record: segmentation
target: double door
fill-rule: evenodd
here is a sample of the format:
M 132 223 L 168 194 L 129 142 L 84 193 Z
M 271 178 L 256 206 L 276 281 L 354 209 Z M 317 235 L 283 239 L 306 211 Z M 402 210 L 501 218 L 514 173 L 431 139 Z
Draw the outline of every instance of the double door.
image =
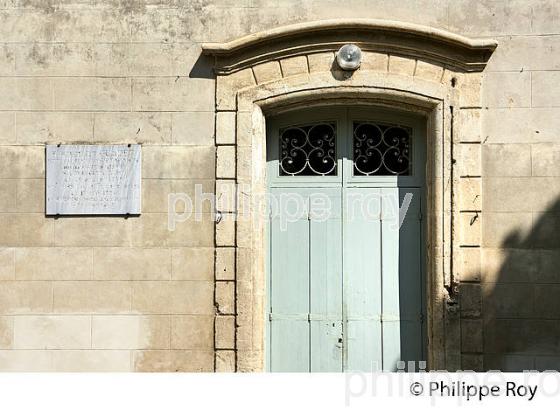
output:
M 412 361 L 416 363 L 425 359 L 425 321 L 423 229 L 425 142 L 421 118 L 412 118 L 368 108 L 354 109 L 328 108 L 283 115 L 268 122 L 268 171 L 269 215 L 267 227 L 267 366 L 270 371 L 334 372 L 345 371 L 398 370 Z

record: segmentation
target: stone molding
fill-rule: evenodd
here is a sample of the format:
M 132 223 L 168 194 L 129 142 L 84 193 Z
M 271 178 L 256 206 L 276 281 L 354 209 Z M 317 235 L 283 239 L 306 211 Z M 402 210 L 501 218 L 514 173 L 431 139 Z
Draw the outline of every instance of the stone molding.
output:
M 362 50 L 430 61 L 459 71 L 472 72 L 482 71 L 493 51 L 497 46 L 497 42 L 489 39 L 472 39 L 443 30 L 416 24 L 387 20 L 365 19 L 338 19 L 303 23 L 277 28 L 253 34 L 225 43 L 204 43 L 202 49 L 204 54 L 215 56 L 215 69 L 217 74 L 231 73 L 264 62 L 313 53 L 335 51 L 342 45 L 349 42 L 359 45 Z
M 471 40 L 435 29 L 393 22 L 343 20 L 311 23 L 272 30 L 220 45 L 205 45 L 204 52 L 216 56 L 217 71 L 216 98 L 216 192 L 234 186 L 228 205 L 217 204 L 220 220 L 216 225 L 216 371 L 259 371 L 265 369 L 265 308 L 266 304 L 264 219 L 259 214 L 241 215 L 248 210 L 239 206 L 240 198 L 250 203 L 266 191 L 266 117 L 280 112 L 314 105 L 351 104 L 389 107 L 396 110 L 423 113 L 426 117 L 428 145 L 427 172 L 427 252 L 428 364 L 430 369 L 459 370 L 466 356 L 470 362 L 482 363 L 482 355 L 477 351 L 463 352 L 461 344 L 462 324 L 481 319 L 476 305 L 480 289 L 479 276 L 469 270 L 480 265 L 480 230 L 482 215 L 480 195 L 480 152 L 481 70 L 484 66 L 480 59 L 448 59 L 436 61 L 424 52 L 435 43 L 461 51 L 453 55 L 480 56 L 482 51 L 491 53 L 497 43 L 489 40 Z M 343 72 L 333 65 L 335 44 L 331 42 L 327 51 L 315 48 L 325 33 L 330 36 L 345 35 L 341 43 L 350 41 L 364 46 L 362 67 L 354 73 Z M 418 46 L 405 57 L 401 54 L 372 52 L 382 39 L 395 39 L 408 36 Z M 299 45 L 292 54 L 285 54 L 287 44 L 293 44 L 296 37 Z M 367 43 L 362 43 L 367 28 L 373 32 Z M 248 59 L 247 49 L 253 46 L 260 51 L 252 50 Z M 351 27 L 360 28 L 352 33 Z

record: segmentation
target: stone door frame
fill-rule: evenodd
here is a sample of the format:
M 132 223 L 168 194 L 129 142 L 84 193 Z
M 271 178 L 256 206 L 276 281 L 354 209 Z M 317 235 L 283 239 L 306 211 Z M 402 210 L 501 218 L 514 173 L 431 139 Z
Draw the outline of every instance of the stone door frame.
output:
M 490 40 L 473 40 L 440 30 L 411 24 L 374 20 L 335 20 L 294 25 L 248 36 L 228 43 L 203 45 L 203 52 L 215 57 L 216 85 L 216 171 L 217 217 L 216 230 L 215 345 L 216 371 L 263 371 L 265 366 L 266 275 L 263 200 L 266 190 L 266 117 L 283 111 L 316 105 L 370 105 L 424 114 L 427 121 L 427 173 L 426 177 L 427 281 L 428 369 L 461 369 L 459 283 L 469 265 L 480 263 L 480 114 L 481 72 L 497 43 Z M 364 50 L 361 68 L 352 73 L 341 71 L 334 62 L 336 51 L 343 43 L 357 43 Z

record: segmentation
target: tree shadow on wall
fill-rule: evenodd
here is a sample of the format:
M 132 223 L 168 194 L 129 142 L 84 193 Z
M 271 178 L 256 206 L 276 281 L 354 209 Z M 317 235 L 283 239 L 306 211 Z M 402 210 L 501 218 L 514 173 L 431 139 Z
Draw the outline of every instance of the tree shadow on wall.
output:
M 519 218 L 519 214 L 500 214 L 491 226 L 497 228 L 492 234 L 498 234 L 501 229 L 505 229 L 513 224 L 525 226 L 529 229 L 518 228 L 509 233 L 498 249 L 488 248 L 483 249 L 482 264 L 482 280 L 480 289 L 482 306 L 480 319 L 461 320 L 463 339 L 463 351 L 472 347 L 476 350 L 476 342 L 471 339 L 483 338 L 483 370 L 517 371 L 530 370 L 560 370 L 560 199 L 558 199 L 542 213 L 525 214 L 524 218 Z M 475 323 L 483 329 L 471 328 Z

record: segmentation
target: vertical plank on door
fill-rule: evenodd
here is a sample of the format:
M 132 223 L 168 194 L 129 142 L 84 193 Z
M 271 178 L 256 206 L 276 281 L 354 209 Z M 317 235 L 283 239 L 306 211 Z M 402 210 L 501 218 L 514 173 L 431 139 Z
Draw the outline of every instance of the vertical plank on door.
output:
M 382 197 L 382 291 L 382 319 L 383 370 L 397 371 L 397 364 L 401 359 L 401 336 L 400 317 L 399 272 L 400 268 L 399 251 L 399 188 L 385 188 L 381 189 Z
M 310 292 L 311 360 L 311 372 L 342 372 L 342 339 L 342 311 L 342 241 L 341 188 L 326 189 L 314 189 L 310 194 L 310 204 L 309 208 L 310 222 Z
M 309 308 L 309 223 L 306 212 L 298 214 L 293 207 L 299 206 L 296 202 L 290 203 L 288 207 L 280 206 L 273 211 L 270 224 L 271 233 L 270 238 L 270 247 L 271 251 L 270 260 L 271 277 L 270 292 L 270 322 L 269 326 L 270 354 L 270 371 L 306 372 L 310 371 L 310 355 L 309 351 L 310 343 L 309 324 L 307 315 Z M 282 195 L 282 190 L 272 189 L 272 195 Z
M 366 371 L 382 369 L 381 323 L 381 260 L 380 189 L 374 188 L 347 188 L 344 193 L 344 324 L 345 352 L 346 356 L 345 371 Z
M 399 193 L 399 200 L 402 205 L 407 193 L 412 194 L 412 200 L 400 229 L 399 244 L 399 277 L 400 325 L 401 360 L 406 362 L 424 360 L 423 313 L 424 308 L 423 297 L 424 286 L 422 244 L 422 223 L 421 219 L 422 205 L 422 190 L 417 188 L 400 188 Z

